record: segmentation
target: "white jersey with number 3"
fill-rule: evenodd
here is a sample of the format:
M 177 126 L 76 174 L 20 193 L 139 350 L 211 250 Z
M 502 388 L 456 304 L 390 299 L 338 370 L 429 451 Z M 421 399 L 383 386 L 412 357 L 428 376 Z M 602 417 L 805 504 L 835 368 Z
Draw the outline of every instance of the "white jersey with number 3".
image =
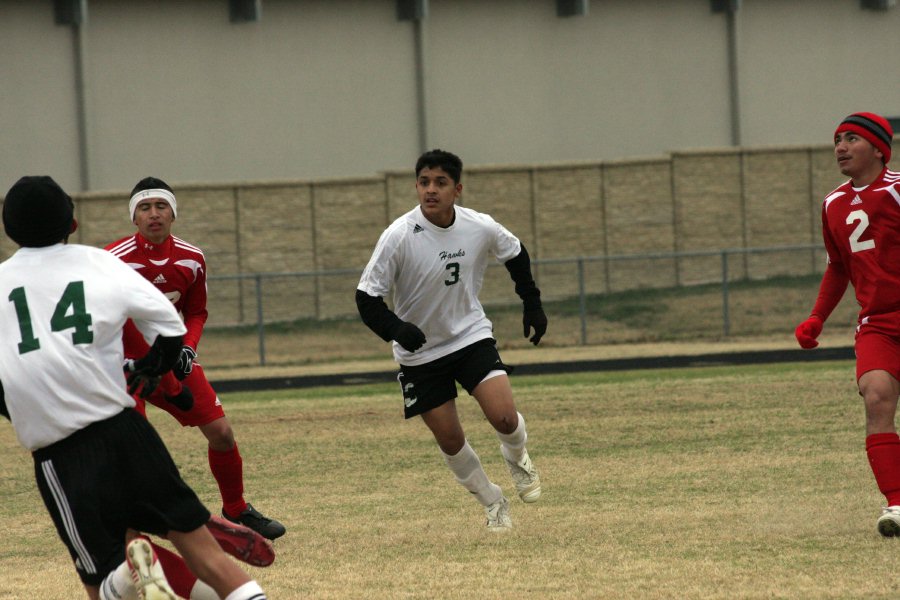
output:
M 394 311 L 400 319 L 413 323 L 423 331 L 427 340 L 424 346 L 412 354 L 393 342 L 394 357 L 401 365 L 417 365 L 432 361 L 492 335 L 492 324 L 485 314 L 478 297 L 490 255 L 503 264 L 520 253 L 521 247 L 518 238 L 488 215 L 456 205 L 454 223 L 445 229 L 428 222 L 418 206 L 393 222 L 382 234 L 359 282 L 358 289 L 371 296 L 387 298 L 392 296 Z
M 57 244 L 41 248 L 22 248 L 0 265 L 0 331 L 0 381 L 4 387 L 6 404 L 19 441 L 30 450 L 41 448 L 65 438 L 92 423 L 106 419 L 136 404 L 126 391 L 123 369 L 122 327 L 130 317 L 146 337 L 183 335 L 186 330 L 171 302 L 150 283 L 113 255 L 101 249 L 80 245 Z

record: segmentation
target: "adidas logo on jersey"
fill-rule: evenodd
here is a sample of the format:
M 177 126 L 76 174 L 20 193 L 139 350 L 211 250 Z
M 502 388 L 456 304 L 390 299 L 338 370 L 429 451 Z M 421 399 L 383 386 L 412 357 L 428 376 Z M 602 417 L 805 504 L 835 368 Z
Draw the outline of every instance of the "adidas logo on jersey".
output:
M 153 284 L 155 285 L 159 285 L 167 283 L 167 281 L 164 276 L 160 274 L 153 280 Z
M 414 226 L 413 233 L 415 234 L 424 231 L 424 227 L 423 229 L 419 224 L 417 224 Z
M 863 204 L 861 198 L 857 195 L 851 202 L 850 204 L 853 205 Z

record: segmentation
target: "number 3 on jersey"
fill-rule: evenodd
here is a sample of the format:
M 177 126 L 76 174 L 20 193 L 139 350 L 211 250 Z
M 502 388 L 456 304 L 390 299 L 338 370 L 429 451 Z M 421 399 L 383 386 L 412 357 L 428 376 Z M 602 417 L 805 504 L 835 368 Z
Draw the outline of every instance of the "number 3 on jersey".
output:
M 449 263 L 445 266 L 445 270 L 449 270 L 449 279 L 445 280 L 444 281 L 445 286 L 449 286 L 455 284 L 459 281 L 459 277 L 460 265 L 459 263 L 453 262 L 454 263 Z
M 856 210 L 849 213 L 846 220 L 847 225 L 852 225 L 855 221 L 857 224 L 849 238 L 850 246 L 852 252 L 857 252 L 871 249 L 875 247 L 875 243 L 873 239 L 862 240 L 860 239 L 869 225 L 869 219 L 867 214 L 862 210 Z
M 86 310 L 83 281 L 73 281 L 68 284 L 56 305 L 55 309 L 50 321 L 51 331 L 55 332 L 70 329 L 74 329 L 71 336 L 73 344 L 85 344 L 93 342 L 93 333 L 90 328 L 92 324 L 92 316 Z M 16 312 L 22 341 L 18 345 L 19 354 L 24 354 L 40 348 L 40 341 L 35 337 L 32 324 L 31 312 L 28 305 L 24 286 L 11 290 L 8 298 L 14 305 Z

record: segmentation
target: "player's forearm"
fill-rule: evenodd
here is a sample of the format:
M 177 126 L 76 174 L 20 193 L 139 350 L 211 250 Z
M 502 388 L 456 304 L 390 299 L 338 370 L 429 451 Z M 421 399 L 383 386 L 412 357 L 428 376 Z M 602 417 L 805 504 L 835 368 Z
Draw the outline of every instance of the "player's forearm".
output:
M 10 416 L 6 405 L 5 398 L 5 394 L 1 381 L 0 383 L 0 415 L 4 416 L 5 418 L 10 419 Z
M 375 333 L 385 341 L 389 341 L 393 340 L 393 334 L 403 321 L 392 312 L 381 297 L 371 296 L 360 290 L 356 290 L 356 302 L 358 310 L 363 322 Z
M 185 315 L 184 321 L 187 331 L 184 337 L 184 345 L 187 345 L 197 351 L 200 339 L 202 335 L 206 320 L 206 314 L 191 316 Z
M 178 358 L 183 344 L 183 336 L 160 336 L 156 337 L 155 341 L 146 354 L 135 362 L 141 364 L 141 368 L 151 375 L 158 376 L 171 370 Z
M 534 280 L 531 269 L 530 257 L 523 243 L 520 252 L 517 256 L 507 261 L 504 265 L 508 271 L 515 285 L 516 294 L 521 298 L 526 309 L 534 309 L 541 308 L 540 291 Z
M 203 332 L 203 330 L 208 319 L 206 288 L 206 284 L 205 279 L 197 282 L 186 290 L 184 302 L 181 308 L 181 311 L 187 332 L 184 337 L 184 344 L 196 350 Z
M 849 283 L 849 277 L 843 269 L 830 262 L 823 275 L 817 298 L 810 316 L 817 316 L 824 322 L 830 315 L 843 297 Z

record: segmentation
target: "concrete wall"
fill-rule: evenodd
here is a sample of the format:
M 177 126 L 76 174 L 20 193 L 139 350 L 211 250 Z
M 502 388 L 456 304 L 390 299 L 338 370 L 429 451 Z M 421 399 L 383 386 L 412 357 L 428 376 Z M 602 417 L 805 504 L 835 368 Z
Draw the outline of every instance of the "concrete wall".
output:
M 472 165 L 596 162 L 664 155 L 682 150 L 827 143 L 834 124 L 851 111 L 868 110 L 900 117 L 900 82 L 891 61 L 900 54 L 900 7 L 885 11 L 860 10 L 858 0 L 753 0 L 742 3 L 734 21 L 739 141 L 732 140 L 732 107 L 727 16 L 711 12 L 709 0 L 594 0 L 586 16 L 558 18 L 553 0 L 429 0 L 429 16 L 421 23 L 423 68 L 417 70 L 416 24 L 396 19 L 396 0 L 263 0 L 260 22 L 230 24 L 226 0 L 87 0 L 88 18 L 78 36 L 72 27 L 55 25 L 50 0 L 0 0 L 0 194 L 22 174 L 51 173 L 66 189 L 99 191 L 124 189 L 148 173 L 181 183 L 368 177 L 410 165 L 421 149 L 417 81 L 423 77 L 426 146 L 451 148 Z M 76 87 L 76 63 L 83 67 L 83 87 Z M 83 141 L 79 136 L 79 115 L 85 124 Z M 603 172 L 615 180 L 617 167 Z

